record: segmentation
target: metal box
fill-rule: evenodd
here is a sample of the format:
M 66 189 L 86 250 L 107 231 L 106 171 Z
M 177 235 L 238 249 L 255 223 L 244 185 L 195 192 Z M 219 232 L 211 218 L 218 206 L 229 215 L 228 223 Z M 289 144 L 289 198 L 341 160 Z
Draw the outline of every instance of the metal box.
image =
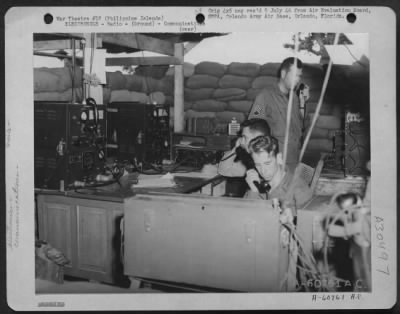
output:
M 278 214 L 269 201 L 184 195 L 141 194 L 126 200 L 124 206 L 125 241 L 124 274 L 139 280 L 147 279 L 177 283 L 181 285 L 192 285 L 234 291 L 263 292 L 280 292 L 288 267 L 289 251 L 280 245 L 280 236 L 281 228 Z

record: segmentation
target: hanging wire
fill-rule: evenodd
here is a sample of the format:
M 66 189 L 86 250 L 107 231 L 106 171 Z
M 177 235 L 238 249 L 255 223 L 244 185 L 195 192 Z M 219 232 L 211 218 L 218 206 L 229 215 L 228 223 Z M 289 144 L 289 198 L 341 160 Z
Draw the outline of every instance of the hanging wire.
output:
M 89 81 L 87 84 L 87 98 L 89 98 L 91 97 L 91 93 L 90 82 L 93 69 L 93 63 L 95 51 L 96 47 L 95 48 L 96 38 L 96 34 L 94 33 L 92 33 L 90 37 L 90 51 L 89 70 Z
M 136 33 L 135 32 L 135 36 L 137 47 L 140 51 L 144 62 L 145 58 L 144 50 L 140 47 L 138 34 Z M 145 88 L 147 92 L 148 92 L 152 91 L 150 89 L 149 79 L 145 72 L 144 73 L 144 78 Z M 151 94 L 150 92 L 149 95 Z M 150 100 L 150 95 L 149 98 Z
M 299 161 L 300 163 L 302 159 L 311 136 L 311 134 L 318 118 L 322 103 L 326 90 L 330 75 L 333 63 L 333 62 L 332 58 L 330 58 L 325 76 L 323 83 L 322 89 L 318 103 L 314 114 L 312 122 L 305 139 L 300 153 Z M 337 45 L 339 36 L 335 32 L 334 37 L 333 45 Z
M 291 119 L 291 115 L 293 102 L 294 92 L 294 77 L 291 82 L 291 86 L 289 96 L 287 113 L 286 120 L 286 126 L 284 143 L 283 152 L 283 162 L 284 170 L 286 166 L 287 154 L 287 150 L 289 138 L 290 125 Z M 295 35 L 294 56 L 294 71 L 295 78 L 297 75 L 297 60 L 298 40 L 298 34 L 297 31 Z
M 80 46 L 82 53 L 82 68 L 83 66 L 82 75 L 82 101 L 85 101 L 87 91 L 86 90 L 86 83 L 84 77 L 84 68 L 86 60 L 85 59 L 85 51 L 86 41 L 81 39 Z
M 76 103 L 76 97 L 75 84 L 75 80 L 76 62 L 76 51 L 75 42 L 75 38 L 73 38 L 71 39 L 72 55 L 72 103 Z

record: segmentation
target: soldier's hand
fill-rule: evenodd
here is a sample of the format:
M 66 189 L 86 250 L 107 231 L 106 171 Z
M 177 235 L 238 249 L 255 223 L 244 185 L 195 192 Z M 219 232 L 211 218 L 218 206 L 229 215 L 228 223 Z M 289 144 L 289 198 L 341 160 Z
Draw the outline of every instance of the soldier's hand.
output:
M 251 191 L 255 192 L 259 192 L 257 188 L 254 184 L 254 181 L 259 182 L 260 182 L 260 178 L 258 173 L 255 169 L 251 169 L 246 172 L 246 178 L 245 178 L 248 185 L 251 190 Z

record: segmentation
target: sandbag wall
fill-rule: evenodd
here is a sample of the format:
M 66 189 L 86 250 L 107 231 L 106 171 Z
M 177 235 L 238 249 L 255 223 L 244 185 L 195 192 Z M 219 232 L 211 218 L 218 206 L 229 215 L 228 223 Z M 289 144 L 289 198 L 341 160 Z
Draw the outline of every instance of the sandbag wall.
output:
M 110 102 L 129 102 L 152 103 L 163 104 L 168 103 L 173 104 L 174 82 L 174 77 L 170 75 L 158 79 L 148 76 L 123 74 L 119 71 L 115 72 L 106 72 L 107 85 L 103 85 L 103 103 L 106 104 Z M 70 68 L 34 68 L 34 100 L 41 101 L 72 101 L 72 72 Z M 77 102 L 82 102 L 82 69 L 77 69 L 74 84 Z
M 216 132 L 227 133 L 227 126 L 234 116 L 240 123 L 245 120 L 255 98 L 262 89 L 273 85 L 276 81 L 280 63 L 268 63 L 261 65 L 254 63 L 240 63 L 234 62 L 228 65 L 212 62 L 202 62 L 194 66 L 189 63 L 184 63 L 184 97 L 185 119 L 206 117 L 216 119 Z M 106 72 L 107 84 L 103 86 L 103 100 L 104 104 L 117 101 L 146 103 L 169 104 L 173 107 L 174 81 L 174 70 L 172 66 L 166 71 L 156 74 L 137 71 L 132 75 L 123 74 L 119 72 Z M 317 123 L 312 134 L 311 139 L 307 148 L 307 153 L 331 152 L 333 143 L 332 139 L 336 132 L 342 128 L 343 112 L 344 104 L 349 101 L 348 97 L 344 97 L 347 84 L 343 77 L 336 74 L 334 67 L 332 74 Z M 72 72 L 70 68 L 35 68 L 34 73 L 34 100 L 55 101 L 72 101 Z M 304 65 L 302 81 L 310 86 L 310 98 L 307 104 L 306 110 L 305 129 L 310 125 L 320 95 L 324 77 L 324 71 L 320 65 Z M 82 69 L 76 69 L 74 82 L 76 102 L 82 101 Z M 171 124 L 173 121 L 173 110 L 171 110 Z
M 254 63 L 233 63 L 226 65 L 213 62 L 203 62 L 195 65 L 194 74 L 185 81 L 185 115 L 187 119 L 200 117 L 215 118 L 217 122 L 217 132 L 226 132 L 228 124 L 234 116 L 240 122 L 244 121 L 247 117 L 254 100 L 263 88 L 271 87 L 276 82 L 280 63 L 268 63 L 261 65 Z M 307 148 L 307 153 L 314 154 L 319 156 L 319 152 L 332 152 L 333 137 L 342 124 L 342 104 L 337 102 L 336 98 L 331 98 L 328 91 L 320 111 L 320 115 Z M 324 71 L 320 65 L 304 65 L 302 82 L 306 83 L 310 88 L 310 98 L 306 107 L 305 129 L 307 129 L 311 123 L 321 92 L 324 76 Z M 330 91 L 337 92 L 334 87 Z
M 34 101 L 51 101 L 72 102 L 72 88 L 74 85 L 75 98 L 77 102 L 81 102 L 83 94 L 82 91 L 82 70 L 78 68 L 75 70 L 74 77 L 72 69 L 68 67 L 58 68 L 48 68 L 44 67 L 40 68 L 34 68 Z

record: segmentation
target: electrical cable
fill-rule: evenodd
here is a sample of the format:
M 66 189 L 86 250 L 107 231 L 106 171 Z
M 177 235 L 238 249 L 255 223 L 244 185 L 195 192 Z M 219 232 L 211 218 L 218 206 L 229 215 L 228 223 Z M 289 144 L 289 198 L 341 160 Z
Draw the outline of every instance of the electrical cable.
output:
M 325 75 L 321 92 L 319 100 L 316 108 L 315 111 L 312 122 L 307 133 L 303 144 L 300 153 L 299 161 L 300 163 L 302 159 L 311 136 L 311 134 L 313 130 L 320 113 L 320 111 L 325 94 L 330 75 L 333 63 L 333 59 L 330 59 L 328 65 L 327 70 Z M 336 33 L 334 33 L 334 39 L 333 44 L 336 45 L 338 41 L 339 35 Z
M 358 153 L 358 157 L 362 155 L 360 149 L 362 149 L 366 152 L 369 152 L 368 148 L 363 145 L 360 144 L 358 140 L 354 135 L 360 134 L 364 134 L 363 133 L 362 131 L 355 132 L 353 128 L 351 127 L 351 123 L 348 123 L 347 131 L 346 134 L 347 134 L 349 138 L 351 138 L 353 142 L 352 141 L 351 147 L 347 149 L 347 153 L 345 157 L 351 159 L 353 163 L 353 167 L 349 167 L 348 172 L 353 172 L 357 169 L 363 170 L 364 168 L 358 164 L 361 163 L 350 154 L 357 149 Z M 350 146 L 350 144 L 347 145 Z
M 343 43 L 343 44 L 348 51 L 349 53 L 355 61 L 355 62 L 359 64 L 365 68 L 369 68 L 369 66 L 363 63 L 357 59 L 350 49 L 346 43 Z
M 286 167 L 287 155 L 288 147 L 289 135 L 291 118 L 293 102 L 294 94 L 294 79 L 292 79 L 291 82 L 291 86 L 289 94 L 288 106 L 287 110 L 286 119 L 286 125 L 284 142 L 283 153 L 283 165 L 284 169 Z M 298 37 L 299 35 L 296 31 L 295 35 L 294 54 L 294 64 L 293 68 L 295 69 L 295 78 L 297 75 L 297 52 L 299 43 L 298 42 Z
M 220 160 L 220 162 L 221 162 L 225 161 L 229 159 L 235 155 L 236 155 L 236 151 L 230 154 L 226 157 Z
M 74 191 L 77 192 L 82 189 L 88 189 L 102 187 L 108 186 L 116 183 L 120 185 L 121 185 L 120 181 L 119 181 L 122 176 L 122 174 L 119 176 L 113 178 L 115 179 L 112 180 L 100 183 L 84 185 L 85 186 L 74 186 Z

